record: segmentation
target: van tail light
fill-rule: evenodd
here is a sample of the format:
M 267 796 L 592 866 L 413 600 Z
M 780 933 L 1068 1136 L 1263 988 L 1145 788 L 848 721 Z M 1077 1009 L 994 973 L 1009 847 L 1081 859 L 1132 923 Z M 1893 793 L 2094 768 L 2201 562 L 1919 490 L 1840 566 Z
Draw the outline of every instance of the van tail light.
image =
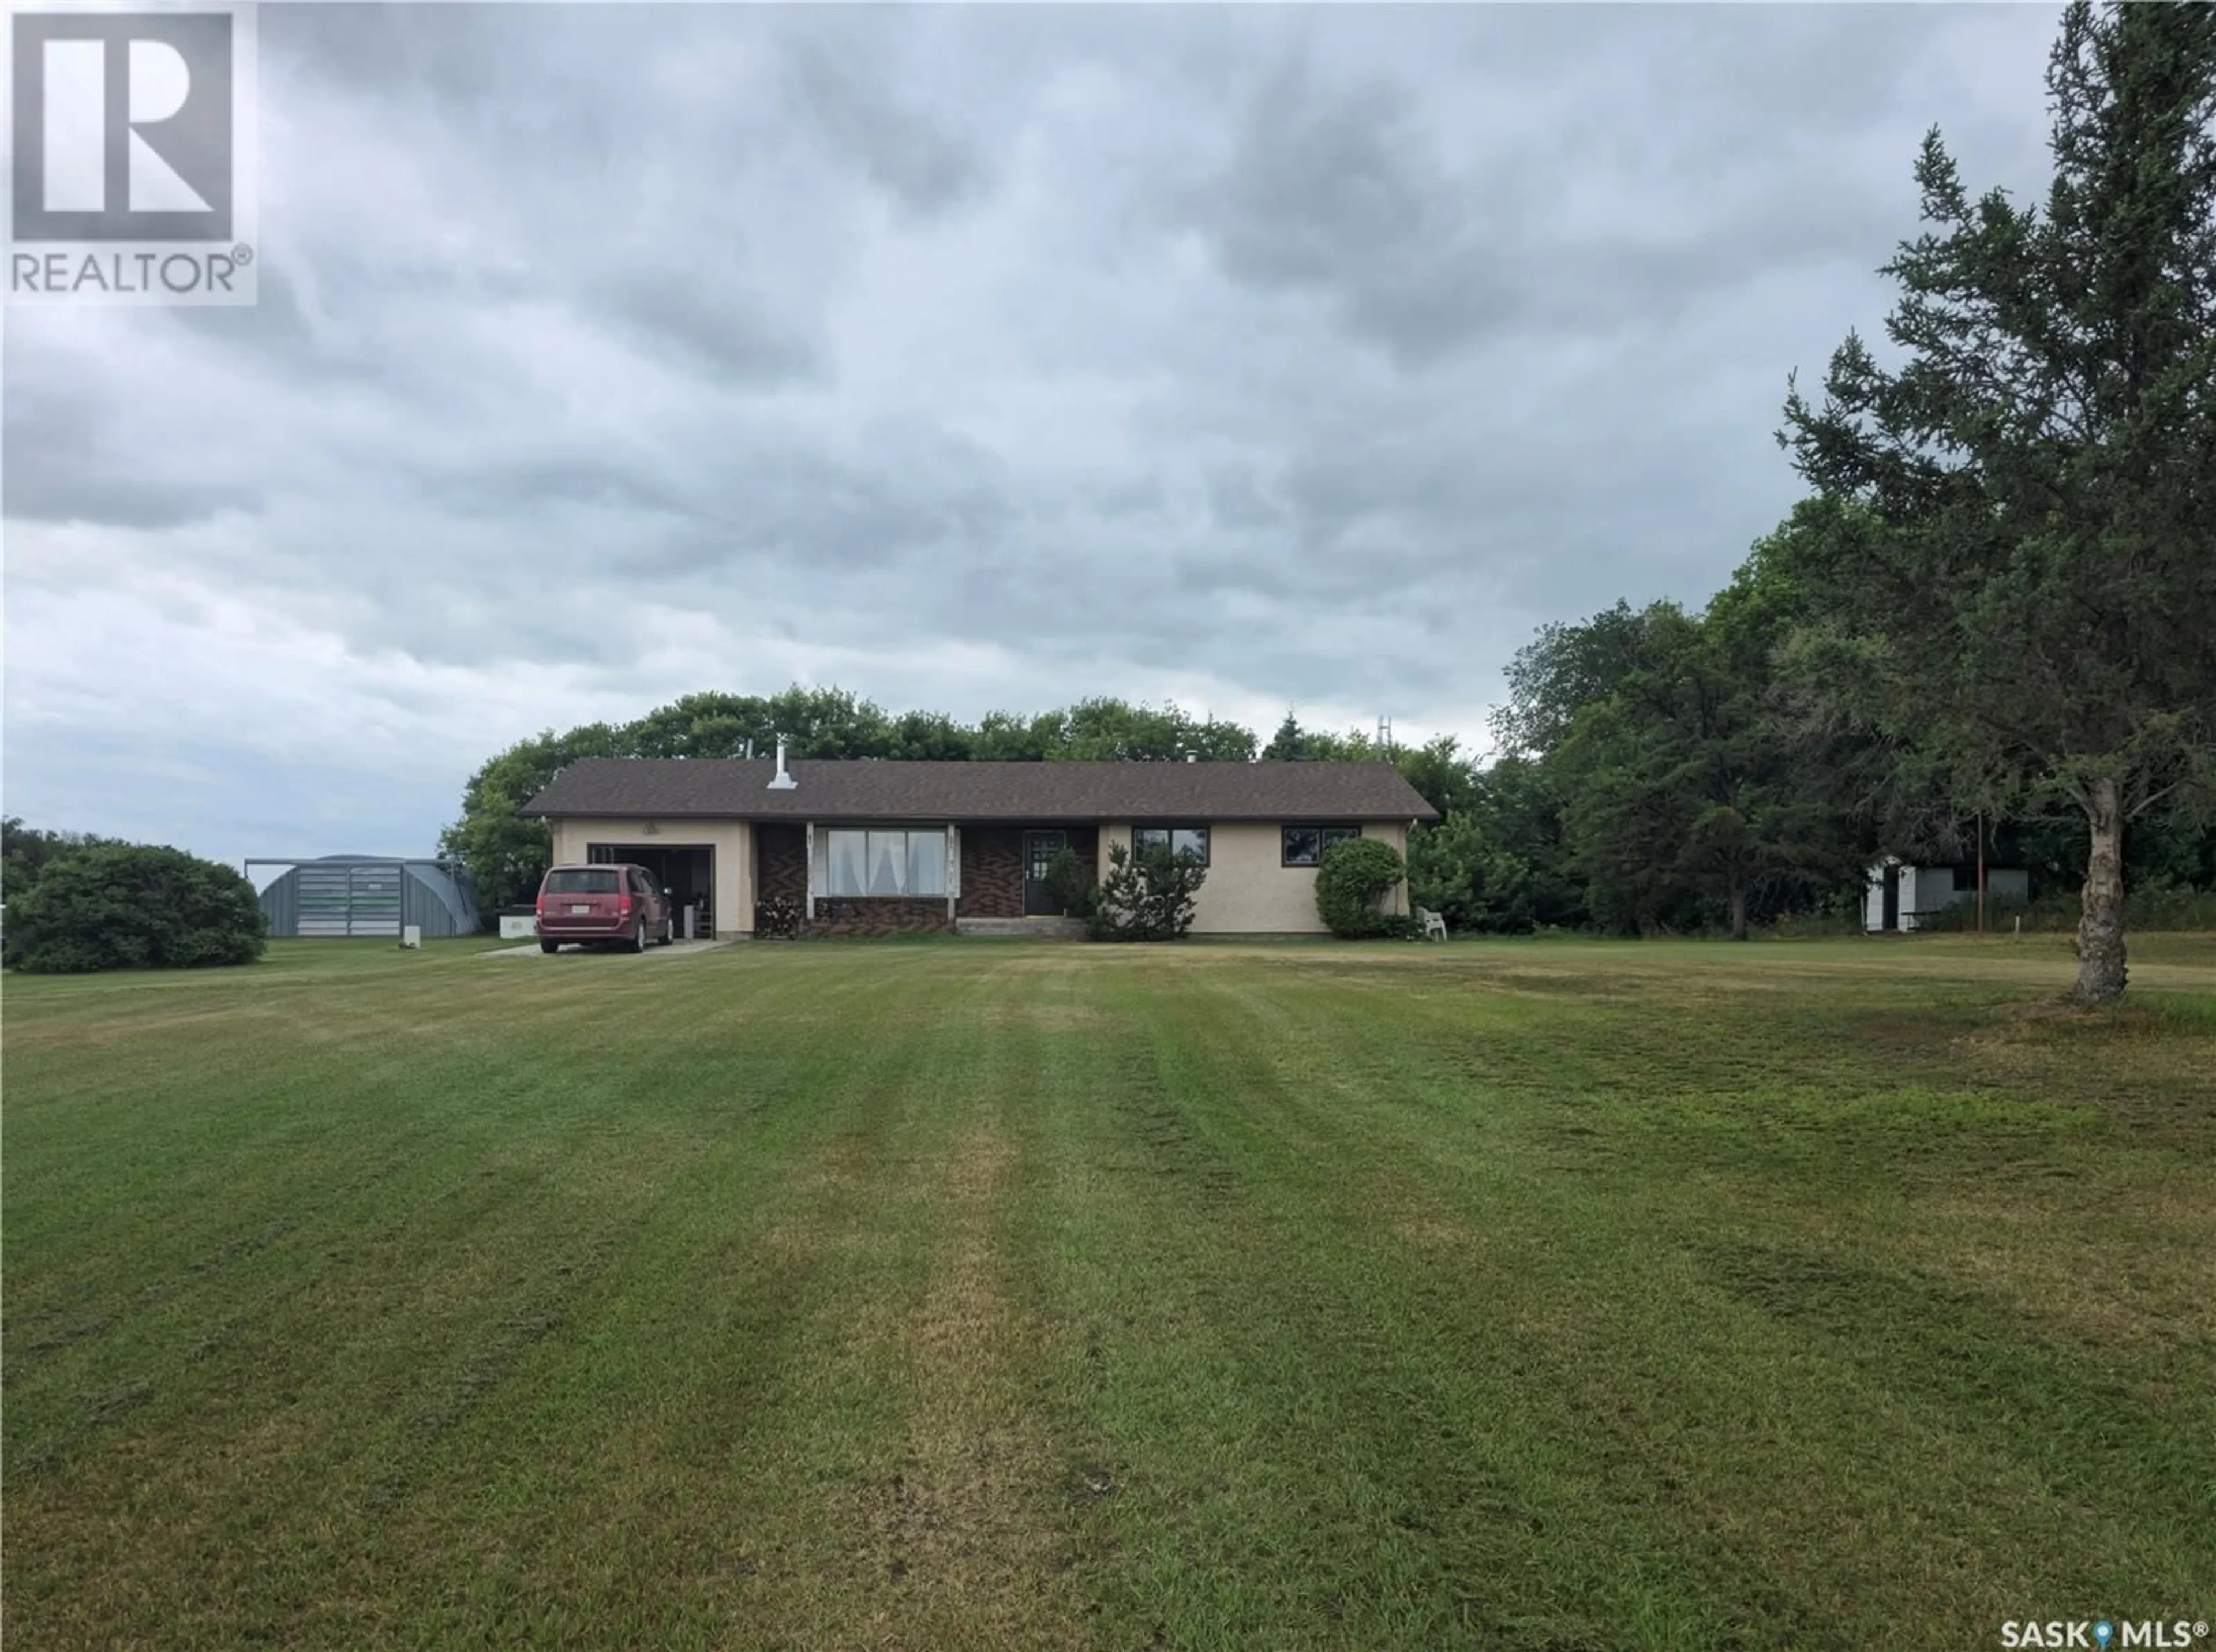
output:
M 536 913 L 540 916 L 544 915 L 546 906 L 546 896 L 542 893 L 536 897 L 534 909 Z
M 619 917 L 628 917 L 631 913 L 632 906 L 632 897 L 626 892 L 619 896 L 618 913 Z

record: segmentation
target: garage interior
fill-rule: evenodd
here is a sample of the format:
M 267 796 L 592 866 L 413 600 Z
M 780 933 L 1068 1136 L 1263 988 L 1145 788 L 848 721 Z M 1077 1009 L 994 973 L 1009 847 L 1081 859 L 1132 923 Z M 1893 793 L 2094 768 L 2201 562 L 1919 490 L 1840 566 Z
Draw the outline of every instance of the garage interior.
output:
M 594 863 L 631 863 L 644 867 L 670 897 L 676 931 L 680 938 L 712 936 L 716 930 L 713 910 L 713 847 L 705 844 L 588 844 L 588 860 Z

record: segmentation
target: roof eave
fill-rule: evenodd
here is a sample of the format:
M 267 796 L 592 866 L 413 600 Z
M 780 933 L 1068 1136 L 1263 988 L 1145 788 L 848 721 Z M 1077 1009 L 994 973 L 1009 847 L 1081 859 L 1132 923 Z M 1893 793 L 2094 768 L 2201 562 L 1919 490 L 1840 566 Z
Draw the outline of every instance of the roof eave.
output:
M 1197 820 L 1207 823 L 1265 825 L 1330 818 L 1360 823 L 1426 822 L 1442 818 L 1435 809 L 1278 810 L 1259 812 L 1114 810 L 1105 813 L 1044 809 L 1013 812 L 866 810 L 844 808 L 757 811 L 717 808 L 625 806 L 524 808 L 516 812 L 520 819 L 705 820 L 759 821 L 892 821 L 1015 824 L 1038 821 L 1113 823 Z

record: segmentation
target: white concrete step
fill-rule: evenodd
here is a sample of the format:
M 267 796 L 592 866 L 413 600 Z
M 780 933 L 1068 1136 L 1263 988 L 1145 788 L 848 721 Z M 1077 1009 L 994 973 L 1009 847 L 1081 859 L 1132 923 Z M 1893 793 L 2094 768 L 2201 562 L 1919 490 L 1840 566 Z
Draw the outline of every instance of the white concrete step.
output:
M 988 938 L 1020 938 L 1060 940 L 1082 940 L 1086 932 L 1082 920 L 1056 917 L 1003 918 L 957 918 L 957 930 L 960 935 Z

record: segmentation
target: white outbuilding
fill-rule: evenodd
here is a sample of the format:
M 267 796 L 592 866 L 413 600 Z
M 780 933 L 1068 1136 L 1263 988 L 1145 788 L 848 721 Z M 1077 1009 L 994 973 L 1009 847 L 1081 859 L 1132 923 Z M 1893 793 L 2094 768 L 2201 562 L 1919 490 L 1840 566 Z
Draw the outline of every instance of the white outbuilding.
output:
M 1866 931 L 1913 930 L 1953 906 L 1975 901 L 1978 874 L 1975 866 L 1913 865 L 1891 857 L 1870 867 L 1864 904 Z M 1988 908 L 2028 904 L 2028 874 L 2026 869 L 1987 867 L 1985 876 Z

